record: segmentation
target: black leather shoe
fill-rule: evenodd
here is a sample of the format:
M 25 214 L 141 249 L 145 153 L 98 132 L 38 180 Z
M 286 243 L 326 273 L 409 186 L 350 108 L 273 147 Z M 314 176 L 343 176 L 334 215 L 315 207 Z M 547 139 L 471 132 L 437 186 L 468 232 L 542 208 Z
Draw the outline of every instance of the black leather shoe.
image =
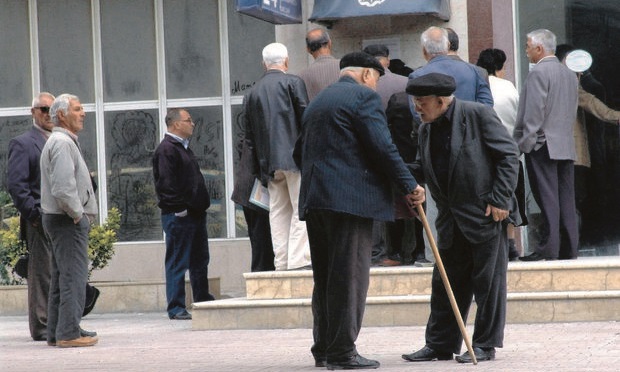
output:
M 86 301 L 85 306 L 83 312 L 83 317 L 90 313 L 93 309 L 95 305 L 100 294 L 100 291 L 95 287 L 87 284 L 86 295 Z
M 172 320 L 190 320 L 192 319 L 192 315 L 188 312 L 185 310 L 182 311 L 169 318 Z
M 315 367 L 323 368 L 326 367 L 326 361 L 325 357 L 316 357 L 316 356 L 314 357 L 315 361 Z
M 486 348 L 474 347 L 473 350 L 476 357 L 477 362 L 495 360 L 495 348 Z M 457 362 L 462 363 L 472 363 L 473 361 L 469 353 L 467 351 L 461 355 L 460 355 L 455 358 Z
M 453 360 L 453 354 L 445 352 L 439 352 L 434 350 L 427 346 L 422 347 L 424 348 L 410 354 L 403 354 L 402 357 L 404 360 L 412 362 L 430 361 L 437 360 Z
M 95 337 L 97 336 L 97 332 L 93 331 L 88 331 L 81 328 L 80 329 L 80 336 L 83 337 Z
M 518 258 L 522 261 L 544 261 L 545 259 L 546 258 L 537 252 L 535 252 L 527 256 L 522 257 Z
M 328 370 L 340 370 L 363 369 L 376 369 L 381 365 L 378 361 L 367 359 L 358 354 L 357 354 L 350 357 L 345 360 L 339 361 L 327 361 L 326 366 Z

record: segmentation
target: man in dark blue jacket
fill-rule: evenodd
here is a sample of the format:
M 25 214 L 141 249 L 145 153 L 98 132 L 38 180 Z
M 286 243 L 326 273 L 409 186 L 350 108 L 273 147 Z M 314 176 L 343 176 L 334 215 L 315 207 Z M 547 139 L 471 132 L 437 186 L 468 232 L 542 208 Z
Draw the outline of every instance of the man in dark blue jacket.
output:
M 48 295 L 51 277 L 50 269 L 51 251 L 51 243 L 45 235 L 41 221 L 40 192 L 41 173 L 40 168 L 40 158 L 42 149 L 54 126 L 49 114 L 49 110 L 55 97 L 49 93 L 39 93 L 33 101 L 31 110 L 34 123 L 30 130 L 12 139 L 9 144 L 7 180 L 8 184 L 8 189 L 14 204 L 20 213 L 20 233 L 26 242 L 29 253 L 28 268 L 28 299 L 29 321 L 31 337 L 35 340 L 47 340 L 47 311 Z
M 362 357 L 357 352 L 355 343 L 361 327 L 369 281 L 369 272 L 371 257 L 373 220 L 394 220 L 392 183 L 408 198 L 411 206 L 424 202 L 424 190 L 417 183 L 405 165 L 392 141 L 380 97 L 374 90 L 384 67 L 368 53 L 358 52 L 346 55 L 340 60 L 341 78 L 318 94 L 305 111 L 302 121 L 302 131 L 295 149 L 295 157 L 302 174 L 299 208 L 300 218 L 307 223 L 313 267 L 314 287 L 312 299 L 314 322 L 314 344 L 311 349 L 317 366 L 327 365 L 328 369 L 350 369 L 379 368 L 379 362 Z
M 164 138 L 156 150 L 153 159 L 153 171 L 156 191 L 159 201 L 163 229 L 166 234 L 166 254 L 165 258 L 167 310 L 170 319 L 186 320 L 192 317 L 186 310 L 185 295 L 185 271 L 189 271 L 194 302 L 214 300 L 214 298 L 209 292 L 208 271 L 209 255 L 208 238 L 206 224 L 206 211 L 210 204 L 210 199 L 204 179 L 195 156 L 189 146 L 189 137 L 193 134 L 194 124 L 189 113 L 183 109 L 170 109 L 165 117 L 167 131 Z

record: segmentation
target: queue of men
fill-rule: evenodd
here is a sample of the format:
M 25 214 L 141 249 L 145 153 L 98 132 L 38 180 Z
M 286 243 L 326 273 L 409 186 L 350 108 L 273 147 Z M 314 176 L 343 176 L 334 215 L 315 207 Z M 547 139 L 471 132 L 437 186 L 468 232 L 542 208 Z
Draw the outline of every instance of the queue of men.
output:
M 422 52 L 428 63 L 409 74 L 409 81 L 389 72 L 389 49 L 384 45 L 368 45 L 363 52 L 348 53 L 339 61 L 339 80 L 317 89 L 317 77 L 323 79 L 334 72 L 335 59 L 331 54 L 332 41 L 325 30 L 313 30 L 308 33 L 306 46 L 316 61 L 302 74 L 309 98 L 300 119 L 288 126 L 300 132 L 293 154 L 300 173 L 299 219 L 307 224 L 314 283 L 312 302 L 314 319 L 312 352 L 317 366 L 325 366 L 329 369 L 377 369 L 381 363 L 360 356 L 355 345 L 363 317 L 369 270 L 372 263 L 388 266 L 401 264 L 392 253 L 404 254 L 403 245 L 417 246 L 414 232 L 406 240 L 402 223 L 389 222 L 388 248 L 383 241 L 385 221 L 412 219 L 411 209 L 426 201 L 423 183 L 432 197 L 437 213 L 436 222 L 440 255 L 453 287 L 461 317 L 466 321 L 472 301 L 477 303 L 472 341 L 475 360 L 493 361 L 497 349 L 502 347 L 506 313 L 506 277 L 508 258 L 507 225 L 520 226 L 522 221 L 515 192 L 520 170 L 519 155 L 524 153 L 534 195 L 542 210 L 547 236 L 543 236 L 524 260 L 576 258 L 576 229 L 571 224 L 575 216 L 571 172 L 574 144 L 571 140 L 576 111 L 576 99 L 563 100 L 558 93 L 541 91 L 541 87 L 554 86 L 560 91 L 577 92 L 575 76 L 554 57 L 555 38 L 549 30 L 536 30 L 528 35 L 528 56 L 533 64 L 544 61 L 526 81 L 513 136 L 503 125 L 493 108 L 494 104 L 486 71 L 457 57 L 458 37 L 453 30 L 430 26 L 421 36 Z M 433 273 L 430 317 L 423 346 L 402 358 L 410 362 L 456 359 L 461 364 L 475 361 L 469 353 L 460 354 L 463 340 L 436 266 Z M 399 131 L 416 135 L 417 141 L 398 139 L 397 121 L 404 123 Z M 571 245 L 562 254 L 557 242 L 566 232 Z M 403 105 L 412 114 L 403 120 Z M 403 172 L 403 158 L 407 158 L 408 172 Z M 560 80 L 554 83 L 539 83 L 551 78 Z M 545 71 L 547 65 L 556 72 Z
M 311 349 L 316 365 L 330 370 L 379 368 L 380 362 L 360 356 L 355 344 L 363 319 L 374 247 L 385 237 L 384 223 L 388 223 L 390 249 L 379 248 L 381 263 L 408 255 L 411 262 L 427 263 L 414 210 L 425 203 L 429 191 L 437 211 L 436 226 L 440 257 L 447 271 L 462 319 L 466 320 L 473 300 L 477 303 L 472 344 L 477 361 L 491 361 L 502 344 L 506 316 L 507 224 L 522 224 L 515 192 L 520 168 L 519 155 L 524 154 L 532 191 L 542 213 L 545 232 L 524 261 L 577 258 L 577 237 L 573 165 L 575 146 L 572 133 L 577 111 L 577 79 L 555 56 L 556 37 L 548 30 L 534 30 L 527 35 L 527 55 L 534 66 L 523 87 L 514 134 L 508 132 L 495 112 L 488 80 L 476 66 L 451 56 L 450 31 L 432 26 L 421 34 L 422 52 L 428 63 L 404 77 L 389 72 L 389 48 L 375 44 L 337 59 L 331 55 L 332 42 L 326 29 L 311 30 L 306 37 L 307 50 L 316 61 L 298 75 L 288 73 L 288 51 L 284 45 L 272 42 L 262 50 L 264 74 L 244 98 L 243 135 L 239 142 L 242 166 L 236 170 L 235 199 L 246 207 L 253 259 L 252 271 L 312 269 L 314 284 L 312 302 L 314 342 Z M 44 92 L 33 102 L 34 140 L 29 146 L 41 148 L 31 182 L 40 185 L 40 206 L 36 209 L 20 207 L 20 186 L 11 191 L 24 220 L 30 223 L 25 233 L 40 236 L 29 245 L 32 256 L 31 336 L 65 348 L 96 345 L 96 333 L 82 330 L 79 325 L 83 311 L 88 262 L 86 252 L 89 227 L 97 212 L 96 198 L 77 138 L 85 117 L 78 97 L 64 94 L 56 98 Z M 153 171 L 166 242 L 166 289 L 169 319 L 192 319 L 185 305 L 184 275 L 188 269 L 195 301 L 213 300 L 208 287 L 209 250 L 205 216 L 211 201 L 195 157 L 188 145 L 195 126 L 188 110 L 174 108 L 165 117 L 167 132 L 153 159 Z M 474 359 L 466 352 L 460 355 L 463 340 L 437 266 L 433 267 L 431 307 L 424 343 L 412 353 L 401 355 L 408 362 L 443 360 L 471 363 Z M 249 204 L 259 186 L 268 190 L 269 200 L 259 208 Z M 417 141 L 392 139 L 397 132 L 415 133 Z M 49 294 L 47 313 L 39 312 L 41 297 Z M 40 118 L 47 106 L 52 124 Z M 12 153 L 18 150 L 18 140 L 12 142 Z M 51 277 L 49 284 L 39 276 Z M 566 238 L 568 247 L 559 245 Z

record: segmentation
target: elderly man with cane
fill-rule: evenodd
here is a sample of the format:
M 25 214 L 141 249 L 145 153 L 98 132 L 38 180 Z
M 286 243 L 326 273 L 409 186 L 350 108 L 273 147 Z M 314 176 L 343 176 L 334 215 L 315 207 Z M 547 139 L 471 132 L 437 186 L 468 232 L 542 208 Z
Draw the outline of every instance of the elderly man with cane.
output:
M 430 73 L 410 80 L 405 91 L 413 96 L 413 103 L 423 123 L 419 129 L 419 152 L 412 168 L 415 178 L 426 183 L 439 211 L 436 224 L 439 240 L 439 255 L 441 259 L 435 267 L 432 280 L 431 312 L 426 331 L 426 344 L 420 350 L 402 356 L 405 360 L 414 362 L 451 359 L 460 352 L 463 337 L 459 329 L 459 318 L 451 312 L 450 293 L 442 283 L 439 263 L 443 262 L 447 277 L 454 286 L 454 299 L 462 317 L 466 319 L 474 297 L 477 307 L 473 338 L 473 353 L 465 353 L 455 358 L 459 363 L 494 360 L 496 347 L 502 347 L 506 312 L 506 274 L 508 257 L 505 230 L 508 222 L 517 225 L 521 222 L 514 193 L 518 174 L 518 148 L 491 107 L 478 103 L 455 99 L 453 93 L 456 87 L 454 78 L 440 73 Z

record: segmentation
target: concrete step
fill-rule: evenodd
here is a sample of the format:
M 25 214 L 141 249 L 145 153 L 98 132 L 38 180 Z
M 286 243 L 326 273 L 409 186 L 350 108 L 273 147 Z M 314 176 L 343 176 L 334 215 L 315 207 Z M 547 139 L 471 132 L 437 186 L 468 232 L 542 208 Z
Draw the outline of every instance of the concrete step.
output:
M 312 328 L 311 299 L 284 299 L 262 300 L 243 298 L 236 298 L 218 301 L 194 303 L 192 329 L 197 330 L 234 329 L 267 329 Z M 620 290 L 601 291 L 536 292 L 524 293 L 508 293 L 507 323 L 567 322 L 584 321 L 607 321 L 620 319 Z M 367 298 L 364 320 L 364 326 L 420 326 L 426 324 L 430 310 L 430 295 L 402 295 L 400 296 L 372 296 Z M 475 313 L 475 303 L 470 313 L 471 319 Z
M 510 262 L 508 269 L 508 293 L 531 292 L 544 292 L 620 290 L 620 257 L 607 257 L 601 258 L 589 257 L 576 260 L 535 262 Z M 313 286 L 311 270 L 295 270 L 289 271 L 245 273 L 247 299 L 283 299 L 310 298 Z M 428 267 L 398 266 L 400 267 L 371 268 L 368 296 L 397 296 L 430 294 L 432 268 Z
M 620 257 L 592 258 L 567 261 L 531 262 L 513 262 L 509 263 L 507 322 L 514 323 L 620 320 Z M 193 329 L 260 329 L 283 328 L 308 328 L 312 326 L 311 300 L 312 282 L 312 272 L 308 270 L 294 271 L 250 273 L 245 274 L 248 297 L 193 304 Z M 364 322 L 365 326 L 401 326 L 424 325 L 429 317 L 432 268 L 409 267 L 372 268 Z

